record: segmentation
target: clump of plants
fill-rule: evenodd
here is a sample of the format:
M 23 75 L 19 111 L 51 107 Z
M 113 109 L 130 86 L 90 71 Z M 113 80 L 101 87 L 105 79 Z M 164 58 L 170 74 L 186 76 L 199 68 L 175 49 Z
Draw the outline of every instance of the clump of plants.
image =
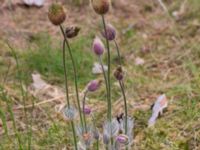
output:
M 93 42 L 92 46 L 92 50 L 94 54 L 97 58 L 101 66 L 103 74 L 104 80 L 98 79 L 91 80 L 86 87 L 83 98 L 80 98 L 78 84 L 77 69 L 74 56 L 69 41 L 74 38 L 78 35 L 80 29 L 76 26 L 68 27 L 63 27 L 62 23 L 66 20 L 66 14 L 62 5 L 57 3 L 53 3 L 49 8 L 48 17 L 52 24 L 60 28 L 63 36 L 63 46 L 62 50 L 64 75 L 65 79 L 66 101 L 66 107 L 62 111 L 63 115 L 67 122 L 71 124 L 71 129 L 73 134 L 74 148 L 75 150 L 94 149 L 104 149 L 108 150 L 115 149 L 115 150 L 122 149 L 130 149 L 133 139 L 133 131 L 134 123 L 132 118 L 128 114 L 127 102 L 126 97 L 124 80 L 125 76 L 124 71 L 122 64 L 120 51 L 116 39 L 116 31 L 114 27 L 106 21 L 105 17 L 109 10 L 111 4 L 109 0 L 91 0 L 91 5 L 93 8 L 95 13 L 101 17 L 102 21 L 103 28 L 101 32 L 102 37 L 105 41 L 105 47 L 100 37 L 96 36 Z M 123 98 L 124 104 L 124 115 L 122 115 L 117 118 L 112 116 L 112 104 L 113 100 L 111 98 L 112 93 L 111 86 L 112 86 L 111 79 L 111 58 L 112 52 L 111 54 L 110 45 L 112 41 L 116 47 L 116 52 L 118 55 L 119 62 L 113 75 L 118 82 L 120 87 Z M 107 116 L 103 124 L 103 128 L 101 129 L 97 128 L 96 123 L 96 118 L 91 114 L 93 113 L 90 107 L 87 106 L 87 102 L 86 98 L 89 94 L 94 92 L 98 90 L 101 84 L 105 84 L 105 88 L 107 104 Z M 66 65 L 66 53 L 68 53 L 71 61 L 74 75 L 74 80 L 77 108 L 73 105 L 69 96 L 68 73 L 69 69 Z M 108 70 L 104 69 L 102 56 L 106 54 L 106 65 L 108 66 Z

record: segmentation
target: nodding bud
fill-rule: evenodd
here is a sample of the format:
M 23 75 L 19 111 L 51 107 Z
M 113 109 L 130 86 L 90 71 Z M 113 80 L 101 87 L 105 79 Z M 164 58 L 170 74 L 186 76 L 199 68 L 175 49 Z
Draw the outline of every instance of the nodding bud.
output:
M 120 81 L 123 80 L 124 74 L 121 66 L 117 67 L 117 68 L 114 73 L 115 78 Z
M 65 31 L 66 37 L 68 38 L 72 38 L 77 36 L 80 30 L 80 28 L 75 26 L 70 26 L 72 27 L 67 27 Z
M 95 91 L 100 87 L 102 80 L 94 80 L 90 81 L 90 82 L 87 87 L 87 90 L 91 92 L 94 92 Z
M 91 114 L 91 108 L 86 106 L 85 105 L 84 111 L 83 109 L 84 114 L 89 115 Z
M 71 107 L 68 107 L 64 108 L 63 113 L 64 119 L 66 120 L 70 120 L 70 121 L 75 119 L 76 117 L 76 109 L 75 108 L 70 106 Z
M 94 10 L 97 14 L 102 15 L 106 14 L 109 10 L 110 4 L 110 0 L 91 0 L 92 6 Z
M 96 37 L 93 42 L 93 47 L 92 48 L 95 54 L 99 56 L 103 54 L 105 48 L 103 43 L 102 42 L 99 37 Z
M 111 24 L 107 24 L 106 27 L 106 33 L 104 30 L 102 33 L 103 37 L 110 41 L 114 40 L 116 36 L 116 30 Z
M 123 145 L 128 145 L 129 144 L 129 140 L 128 136 L 124 135 L 125 134 L 121 134 L 117 136 L 116 139 L 117 142 Z
M 65 11 L 64 10 L 62 6 L 63 5 L 61 5 L 57 3 L 54 3 L 50 5 L 48 13 L 48 17 L 52 24 L 56 25 L 60 25 L 65 21 L 66 17 Z

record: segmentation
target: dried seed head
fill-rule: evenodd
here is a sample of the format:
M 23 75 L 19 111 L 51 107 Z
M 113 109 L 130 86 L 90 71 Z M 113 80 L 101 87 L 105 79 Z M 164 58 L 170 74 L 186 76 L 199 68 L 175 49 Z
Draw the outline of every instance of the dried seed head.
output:
M 54 3 L 50 5 L 48 13 L 48 17 L 52 24 L 56 25 L 60 25 L 65 21 L 66 17 L 65 11 L 64 10 L 62 6 L 63 5 L 61 5 L 57 3 Z
M 115 78 L 120 81 L 121 80 L 123 80 L 124 74 L 121 66 L 117 67 L 117 68 L 114 73 Z
M 117 136 L 116 139 L 117 142 L 123 145 L 128 145 L 129 143 L 129 137 L 128 136 L 124 134 L 121 134 Z
M 99 37 L 96 37 L 93 42 L 93 47 L 92 48 L 95 54 L 99 56 L 103 54 L 105 48 L 103 43 L 102 42 Z
M 80 30 L 80 28 L 75 26 L 70 26 L 72 27 L 67 27 L 65 31 L 66 37 L 68 38 L 72 38 L 77 36 Z
M 117 120 L 116 119 L 112 119 L 111 123 L 110 121 L 106 121 L 103 127 L 103 131 L 105 135 L 106 134 L 113 136 L 111 137 L 114 137 L 118 134 L 119 130 L 119 124 Z
M 77 112 L 75 108 L 71 106 L 69 107 L 64 108 L 63 113 L 64 119 L 66 120 L 70 120 L 70 121 L 75 119 L 76 117 Z
M 102 15 L 106 14 L 109 10 L 110 4 L 110 0 L 91 0 L 92 6 L 94 10 L 97 14 Z
M 90 81 L 90 82 L 87 87 L 87 89 L 88 91 L 93 92 L 97 90 L 100 86 L 102 82 L 102 80 L 94 80 Z
M 102 32 L 103 38 L 104 36 L 107 40 L 111 41 L 115 39 L 116 35 L 116 30 L 111 24 L 107 24 L 106 27 L 106 32 L 104 31 Z

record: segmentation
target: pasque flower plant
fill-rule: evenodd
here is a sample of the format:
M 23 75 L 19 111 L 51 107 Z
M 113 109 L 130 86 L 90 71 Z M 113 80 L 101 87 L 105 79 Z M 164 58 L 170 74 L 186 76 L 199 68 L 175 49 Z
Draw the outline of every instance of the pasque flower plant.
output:
M 122 66 L 120 50 L 116 40 L 117 35 L 114 26 L 106 22 L 105 16 L 109 11 L 111 4 L 109 0 L 91 0 L 91 5 L 93 8 L 95 13 L 101 17 L 103 28 L 101 32 L 103 37 L 105 41 L 106 47 L 100 38 L 101 37 L 96 36 L 93 42 L 92 47 L 92 51 L 97 57 L 102 68 L 104 80 L 104 83 L 106 87 L 107 115 L 107 118 L 102 125 L 103 127 L 103 131 L 102 135 L 97 127 L 95 118 L 93 114 L 92 108 L 86 105 L 87 98 L 88 94 L 92 92 L 96 92 L 100 87 L 102 83 L 102 80 L 96 79 L 89 82 L 85 89 L 83 97 L 81 102 L 79 94 L 77 71 L 73 54 L 69 41 L 69 39 L 75 38 L 78 34 L 81 28 L 74 26 L 69 26 L 64 29 L 62 23 L 66 20 L 66 15 L 62 4 L 54 3 L 50 6 L 48 14 L 49 19 L 52 24 L 59 27 L 63 36 L 63 51 L 62 49 L 63 57 L 63 65 L 65 81 L 66 99 L 66 106 L 63 110 L 64 119 L 70 121 L 73 134 L 74 144 L 74 150 L 83 149 L 90 149 L 96 140 L 96 150 L 103 149 L 99 147 L 104 145 L 107 150 L 115 149 L 119 149 L 121 145 L 125 146 L 127 150 L 130 145 L 133 135 L 132 131 L 134 126 L 132 118 L 128 116 L 128 109 L 126 96 L 125 92 L 125 88 L 124 79 L 125 79 L 123 67 Z M 111 88 L 112 84 L 111 79 L 111 56 L 110 45 L 113 40 L 114 42 L 119 59 L 119 63 L 114 73 L 114 76 L 119 83 L 122 94 L 124 101 L 124 115 L 120 120 L 112 116 L 112 109 Z M 68 71 L 69 69 L 66 65 L 66 52 L 70 53 L 69 54 L 69 58 L 72 63 L 72 67 L 74 75 L 74 81 L 77 107 L 71 105 L 71 101 L 69 96 L 68 85 Z M 106 53 L 108 70 L 104 70 L 103 63 L 103 58 Z M 76 121 L 76 125 L 74 120 L 80 120 L 80 124 Z M 77 111 L 79 115 L 79 119 L 77 117 Z M 88 119 L 89 116 L 93 119 Z M 102 141 L 102 144 L 99 142 Z

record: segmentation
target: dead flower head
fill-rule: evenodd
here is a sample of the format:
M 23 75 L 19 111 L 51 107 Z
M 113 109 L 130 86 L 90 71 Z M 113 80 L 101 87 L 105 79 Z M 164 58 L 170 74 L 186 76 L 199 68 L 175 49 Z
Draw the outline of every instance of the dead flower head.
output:
M 63 6 L 57 3 L 54 3 L 50 5 L 48 13 L 48 17 L 51 23 L 55 25 L 60 25 L 65 21 L 66 17 L 66 15 L 63 7 L 61 7 Z
M 72 38 L 77 36 L 80 30 L 80 28 L 76 26 L 69 26 L 71 27 L 67 27 L 65 31 L 66 37 L 68 38 Z

